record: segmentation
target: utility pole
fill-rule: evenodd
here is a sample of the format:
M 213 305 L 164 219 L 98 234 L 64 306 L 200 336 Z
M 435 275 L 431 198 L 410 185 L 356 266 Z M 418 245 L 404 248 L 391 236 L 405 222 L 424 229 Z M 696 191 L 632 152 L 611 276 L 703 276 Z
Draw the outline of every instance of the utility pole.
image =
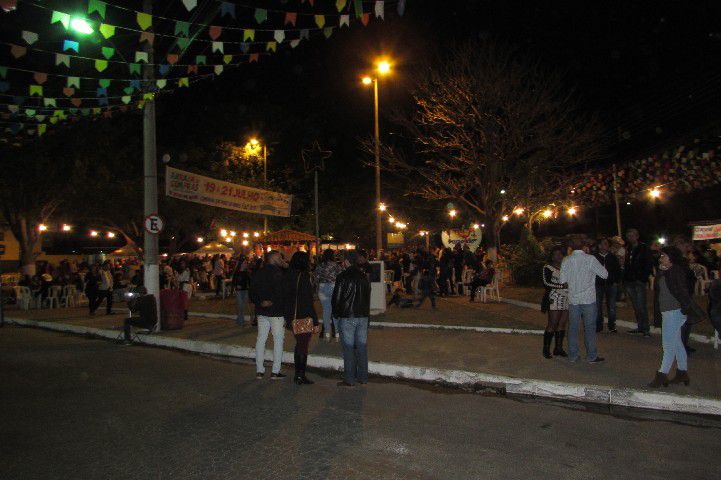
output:
M 612 169 L 613 173 L 613 185 L 615 206 L 616 220 L 618 236 L 622 238 L 622 229 L 620 211 L 620 202 L 618 188 L 617 170 L 615 162 Z
M 143 115 L 143 134 L 144 146 L 143 150 L 144 172 L 144 216 L 158 215 L 157 166 L 156 137 L 156 110 L 155 99 L 144 102 Z M 159 330 L 160 323 L 159 289 L 158 242 L 158 234 L 148 232 L 146 228 L 144 232 L 144 285 L 148 294 L 154 295 L 156 301 L 158 316 L 155 331 Z M 150 42 L 146 42 L 144 48 L 148 55 L 148 62 L 143 68 L 143 77 L 146 89 L 153 84 L 154 76 L 154 50 Z M 143 9 L 145 13 L 152 14 L 152 0 L 143 0 Z
M 263 171 L 264 189 L 267 189 L 267 146 L 264 142 L 263 147 L 263 166 L 264 170 Z M 267 235 L 268 229 L 268 218 L 266 214 L 263 218 L 264 222 L 263 233 Z
M 375 205 L 376 219 L 376 258 L 380 260 L 382 249 L 382 213 L 380 209 L 381 200 L 380 161 L 380 147 L 379 124 L 379 105 L 378 78 L 373 78 L 374 92 L 374 117 L 375 149 L 375 185 L 376 201 Z
M 320 244 L 319 221 L 319 203 L 318 180 L 318 173 L 319 169 L 315 167 L 314 172 L 314 198 L 315 220 L 315 226 L 316 248 L 316 257 L 320 257 Z
M 320 242 L 319 219 L 319 197 L 318 178 L 319 172 L 324 170 L 325 166 L 325 160 L 332 155 L 331 151 L 322 150 L 317 141 L 315 141 L 312 147 L 307 149 L 303 149 L 301 153 L 303 158 L 305 173 L 314 172 L 314 198 L 315 220 L 316 253 L 316 257 L 320 255 Z

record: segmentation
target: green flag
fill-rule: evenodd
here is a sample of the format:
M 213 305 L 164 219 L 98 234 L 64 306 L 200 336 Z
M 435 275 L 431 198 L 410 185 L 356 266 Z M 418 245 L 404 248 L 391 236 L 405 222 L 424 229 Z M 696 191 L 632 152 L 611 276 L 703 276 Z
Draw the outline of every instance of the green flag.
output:
M 43 87 L 40 85 L 30 85 L 29 88 L 29 95 L 32 96 L 36 95 L 42 97 L 43 95 Z
M 106 5 L 104 2 L 97 0 L 89 0 L 88 5 L 88 14 L 92 14 L 93 12 L 97 12 L 101 18 L 105 19 L 106 13 Z
M 59 22 L 63 25 L 66 30 L 69 28 L 70 20 L 70 15 L 66 13 L 56 11 L 52 11 L 51 24 Z
M 133 73 L 140 75 L 141 72 L 140 65 L 139 63 L 129 63 L 129 73 L 131 74 L 135 74 Z
M 109 59 L 113 57 L 115 50 L 114 48 L 110 47 L 102 47 L 101 50 L 103 56 L 107 59 Z
M 152 17 L 149 13 L 138 12 L 136 17 L 138 25 L 143 29 L 141 30 L 147 30 L 152 24 Z
M 104 88 L 108 88 L 110 86 L 111 82 L 111 80 L 109 79 L 99 79 L 99 83 L 100 87 Z
M 103 37 L 107 39 L 115 35 L 115 26 L 111 25 L 103 24 L 101 24 L 99 28 L 100 33 L 104 36 Z
M 189 31 L 190 23 L 181 21 L 176 21 L 174 35 L 183 35 L 186 37 L 190 36 L 189 35 Z
M 95 67 L 98 72 L 102 72 L 103 71 L 107 68 L 108 64 L 107 60 L 100 59 L 96 59 L 95 62 Z

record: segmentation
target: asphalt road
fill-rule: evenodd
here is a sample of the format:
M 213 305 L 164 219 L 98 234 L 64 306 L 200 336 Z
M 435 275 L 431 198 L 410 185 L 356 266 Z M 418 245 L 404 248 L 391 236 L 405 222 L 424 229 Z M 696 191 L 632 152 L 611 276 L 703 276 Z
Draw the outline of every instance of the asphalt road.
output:
M 438 387 L 373 381 L 366 387 L 339 389 L 334 378 L 311 374 L 317 385 L 298 388 L 288 380 L 277 382 L 255 380 L 252 366 L 153 348 L 117 345 L 110 342 L 6 326 L 0 330 L 0 478 L 5 479 L 391 479 L 540 479 L 544 478 L 613 479 L 712 479 L 721 476 L 721 456 L 717 455 L 721 421 L 688 417 L 639 418 L 586 411 L 582 407 L 515 400 L 453 391 Z

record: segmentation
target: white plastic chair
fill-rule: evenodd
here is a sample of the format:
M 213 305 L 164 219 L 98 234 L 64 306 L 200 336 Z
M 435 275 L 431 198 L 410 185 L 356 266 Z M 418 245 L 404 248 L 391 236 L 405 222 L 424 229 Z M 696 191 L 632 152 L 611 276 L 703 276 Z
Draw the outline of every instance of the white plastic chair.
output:
M 13 289 L 15 293 L 17 304 L 21 309 L 25 310 L 29 310 L 30 306 L 32 302 L 32 297 L 30 289 L 28 287 L 20 286 L 14 286 Z
M 47 305 L 48 308 L 54 308 L 53 305 L 58 309 L 60 304 L 59 302 L 59 298 L 61 294 L 62 290 L 62 286 L 51 286 L 48 291 L 48 296 L 42 300 L 42 306 Z
M 77 288 L 73 285 L 68 285 L 64 287 L 63 286 L 62 295 L 60 298 L 60 305 L 66 308 L 73 306 L 77 306 Z
M 499 282 L 499 278 L 498 274 L 494 274 L 494 276 L 490 284 L 485 286 L 481 287 L 480 297 L 481 301 L 485 303 L 489 298 L 493 300 L 495 295 L 495 300 L 500 303 Z

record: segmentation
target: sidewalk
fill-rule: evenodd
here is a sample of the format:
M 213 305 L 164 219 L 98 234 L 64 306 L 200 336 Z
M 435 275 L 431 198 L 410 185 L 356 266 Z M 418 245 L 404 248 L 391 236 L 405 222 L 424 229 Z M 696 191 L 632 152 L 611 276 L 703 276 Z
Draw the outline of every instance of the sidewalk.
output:
M 391 377 L 462 384 L 479 384 L 507 392 L 612 404 L 721 415 L 721 356 L 709 345 L 697 345 L 698 351 L 690 360 L 691 385 L 671 387 L 644 393 L 645 386 L 652 378 L 659 364 L 661 355 L 660 337 L 645 338 L 620 333 L 598 335 L 599 352 L 608 359 L 604 364 L 590 365 L 584 362 L 572 364 L 563 359 L 545 360 L 541 355 L 541 339 L 536 335 L 513 335 L 428 329 L 372 328 L 369 335 L 369 353 L 372 373 Z M 253 327 L 237 327 L 231 318 L 204 318 L 193 316 L 183 330 L 163 332 L 150 336 L 140 335 L 143 342 L 198 352 L 252 358 L 256 335 Z M 545 320 L 539 312 L 510 305 L 462 305 L 460 298 L 439 301 L 439 311 L 431 311 L 429 306 L 414 311 L 392 310 L 382 317 L 374 317 L 374 321 L 408 323 L 412 317 L 419 322 L 457 325 L 464 322 L 479 325 L 503 327 L 510 325 L 542 326 Z M 74 333 L 87 333 L 114 338 L 118 336 L 123 315 L 88 317 L 85 309 L 58 309 L 26 312 L 9 311 L 7 317 L 24 323 L 47 322 L 44 326 L 66 331 L 65 325 L 73 326 Z M 318 368 L 341 369 L 340 344 L 313 340 L 309 365 Z M 286 362 L 292 362 L 293 338 L 289 333 L 285 339 Z M 224 309 L 220 301 L 207 301 L 216 311 Z

